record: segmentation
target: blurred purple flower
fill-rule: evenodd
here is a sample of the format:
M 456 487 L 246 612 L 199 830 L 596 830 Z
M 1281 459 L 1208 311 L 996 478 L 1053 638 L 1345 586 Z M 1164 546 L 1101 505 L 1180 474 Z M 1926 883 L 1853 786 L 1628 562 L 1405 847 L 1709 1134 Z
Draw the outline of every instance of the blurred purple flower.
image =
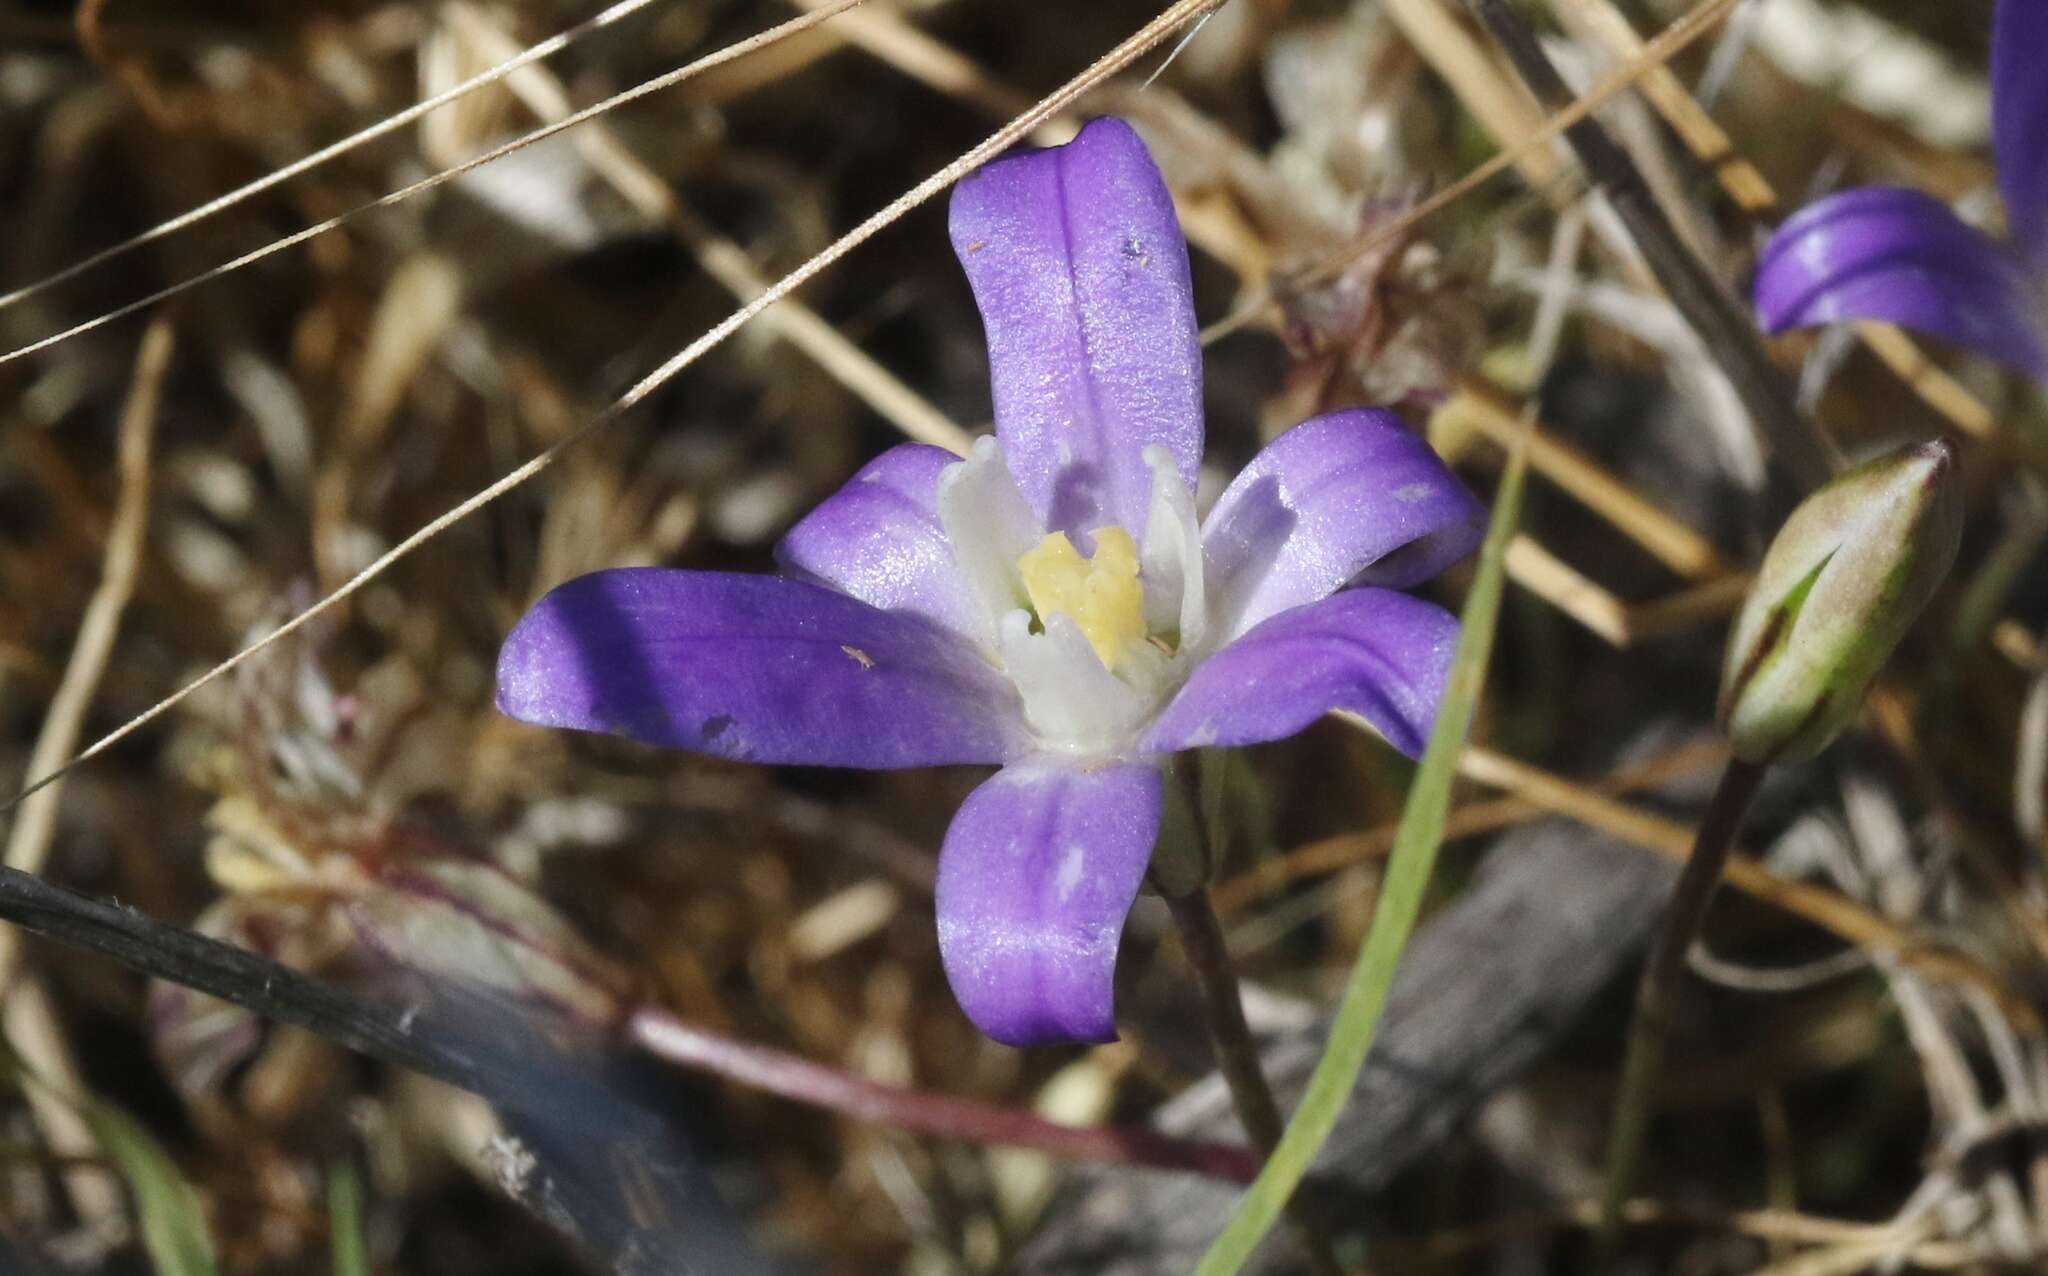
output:
M 1992 40 L 1993 139 L 1997 176 L 2011 230 L 2010 239 L 1998 240 L 1963 222 L 1948 207 L 1922 192 L 1898 187 L 1868 187 L 1843 192 L 1804 208 L 1780 227 L 1763 252 L 1753 291 L 1761 322 L 1772 333 L 1799 326 L 1868 318 L 1943 337 L 2043 380 L 2048 380 L 2048 72 L 2048 0 L 1998 0 Z
M 1203 444 L 1201 358 L 1186 249 L 1163 178 L 1129 126 L 1103 118 L 1065 147 L 1009 155 L 960 183 L 951 203 L 951 235 L 985 319 L 997 426 L 964 460 L 931 446 L 902 445 L 878 457 L 791 530 L 777 549 L 785 577 L 624 568 L 573 579 L 542 599 L 507 638 L 498 667 L 499 708 L 516 718 L 763 763 L 883 768 L 995 762 L 1003 769 L 968 796 L 945 837 L 937 886 L 938 932 L 946 971 L 963 1008 L 987 1035 L 1014 1044 L 1113 1038 L 1112 980 L 1122 926 L 1145 876 L 1162 821 L 1162 758 L 1182 750 L 1285 738 L 1331 709 L 1355 710 L 1410 756 L 1420 752 L 1439 702 L 1457 632 L 1453 615 L 1395 590 L 1423 581 L 1476 546 L 1485 513 L 1428 446 L 1383 411 L 1345 411 L 1307 421 L 1275 440 L 1236 478 L 1198 528 L 1193 493 Z

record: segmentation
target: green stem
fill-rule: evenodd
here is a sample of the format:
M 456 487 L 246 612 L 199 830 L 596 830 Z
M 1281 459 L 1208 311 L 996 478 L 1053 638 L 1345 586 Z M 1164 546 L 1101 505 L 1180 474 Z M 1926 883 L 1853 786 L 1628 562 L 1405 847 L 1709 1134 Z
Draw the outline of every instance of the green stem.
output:
M 1727 763 L 1675 888 L 1654 947 L 1641 978 L 1608 1145 L 1600 1227 L 1600 1249 L 1603 1260 L 1612 1256 L 1618 1243 L 1623 1209 L 1638 1169 L 1648 1129 L 1653 1093 L 1689 950 L 1698 937 L 1742 823 L 1763 779 L 1765 768 L 1737 759 Z
M 1266 1078 L 1242 1006 L 1239 980 L 1207 888 L 1165 897 L 1178 931 L 1184 953 L 1200 987 L 1210 1035 L 1237 1114 L 1250 1139 L 1262 1154 L 1270 1154 L 1279 1143 L 1285 1127 L 1278 1105 Z M 1290 1204 L 1289 1213 L 1314 1268 L 1325 1276 L 1340 1276 L 1344 1269 L 1336 1259 L 1328 1232 L 1298 1199 Z
M 1534 417 L 1526 412 L 1497 494 L 1490 526 L 1461 615 L 1461 633 L 1431 734 L 1407 796 L 1371 923 L 1349 976 L 1326 1043 L 1279 1144 L 1197 1267 L 1194 1276 L 1236 1276 L 1281 1214 L 1333 1129 L 1360 1076 L 1385 1011 L 1395 974 L 1419 916 L 1441 843 L 1459 755 L 1465 745 L 1485 682 L 1502 602 L 1507 547 L 1517 525 Z

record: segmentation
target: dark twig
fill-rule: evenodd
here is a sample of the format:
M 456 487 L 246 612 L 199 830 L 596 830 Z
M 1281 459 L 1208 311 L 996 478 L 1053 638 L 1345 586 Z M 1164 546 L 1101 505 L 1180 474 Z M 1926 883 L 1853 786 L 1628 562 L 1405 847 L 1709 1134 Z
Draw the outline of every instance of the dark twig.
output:
M 0 869 L 0 917 L 34 933 L 95 951 L 150 976 L 192 988 L 381 1060 L 431 1076 L 499 1103 L 559 1106 L 562 1091 L 538 1082 L 536 1063 L 513 1051 L 474 1014 L 460 1014 L 452 1023 L 437 987 L 437 1005 L 395 1006 L 379 1003 L 228 944 L 152 920 L 127 907 L 96 900 L 15 870 Z M 1241 1183 L 1255 1177 L 1259 1159 L 1246 1148 L 1167 1136 L 1142 1129 L 1064 1127 L 1023 1112 L 952 1097 L 884 1086 L 818 1063 L 692 1029 L 658 1010 L 644 1009 L 630 1015 L 626 1031 L 634 1046 L 664 1060 L 717 1073 L 735 1082 L 854 1116 L 970 1141 L 1030 1146 L 1070 1159 L 1188 1171 Z
M 1588 173 L 1602 189 L 1659 282 L 1727 376 L 1779 462 L 1802 487 L 1810 489 L 1824 482 L 1840 464 L 1832 442 L 1798 409 L 1788 381 L 1766 353 L 1753 324 L 1679 237 L 1629 156 L 1597 120 L 1589 117 L 1569 127 L 1564 135 Z M 1574 95 L 1510 0 L 1466 0 L 1491 31 L 1544 109 L 1555 112 L 1571 105 Z
M 100 953 L 145 974 L 189 987 L 365 1054 L 475 1093 L 495 1105 L 517 1146 L 534 1151 L 536 1164 L 503 1177 L 506 1191 L 536 1210 L 605 1267 L 624 1276 L 768 1275 L 780 1269 L 763 1258 L 716 1192 L 665 1094 L 634 1083 L 616 1058 L 599 1049 L 576 1052 L 542 1032 L 547 1024 L 513 1012 L 495 999 L 437 982 L 431 994 L 399 1005 L 380 1003 L 217 940 L 153 921 L 130 908 L 86 897 L 15 869 L 0 868 L 0 918 L 33 933 Z
M 1285 1125 L 1243 1011 L 1237 974 L 1206 887 L 1180 895 L 1165 895 L 1180 937 L 1183 950 L 1200 986 L 1210 1035 L 1239 1119 L 1260 1151 L 1269 1154 L 1281 1139 Z M 1317 1272 L 1339 1274 L 1344 1270 L 1335 1258 L 1328 1229 L 1311 1212 L 1303 1197 L 1290 1204 L 1289 1215 Z
M 1764 768 L 1737 759 L 1729 761 L 1699 828 L 1691 854 L 1683 868 L 1641 979 L 1606 1156 L 1601 1218 L 1601 1247 L 1610 1254 L 1617 1240 L 1624 1207 L 1638 1167 L 1649 1122 L 1652 1092 L 1673 1017 L 1674 1006 L 1689 952 L 1701 930 L 1743 820 L 1764 778 Z

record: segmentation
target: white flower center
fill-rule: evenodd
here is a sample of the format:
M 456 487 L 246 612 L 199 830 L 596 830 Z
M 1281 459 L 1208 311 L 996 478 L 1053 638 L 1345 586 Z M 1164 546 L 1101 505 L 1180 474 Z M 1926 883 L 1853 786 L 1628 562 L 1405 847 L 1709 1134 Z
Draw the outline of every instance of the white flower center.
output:
M 1079 754 L 1127 754 L 1143 724 L 1161 708 L 1205 650 L 1208 631 L 1203 565 L 1192 496 L 1165 449 L 1149 447 L 1144 457 L 1154 477 L 1143 546 L 1125 528 L 1113 525 L 1092 531 L 1093 552 L 1085 558 L 1064 532 L 1045 533 L 1019 495 L 994 439 L 982 438 L 966 460 L 947 469 L 939 482 L 939 513 L 958 567 L 987 610 L 984 638 L 996 663 L 1010 676 L 1021 694 L 1028 723 L 1048 748 Z

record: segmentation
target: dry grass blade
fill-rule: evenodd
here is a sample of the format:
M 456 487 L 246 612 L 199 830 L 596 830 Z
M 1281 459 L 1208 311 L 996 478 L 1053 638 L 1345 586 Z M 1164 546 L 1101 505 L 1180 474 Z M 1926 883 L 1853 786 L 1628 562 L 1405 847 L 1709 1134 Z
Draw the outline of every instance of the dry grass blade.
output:
M 1226 914 L 1241 909 L 1260 896 L 1302 879 L 1332 873 L 1384 855 L 1391 848 L 1397 825 L 1390 823 L 1355 833 L 1342 834 L 1302 845 L 1233 879 L 1222 882 L 1214 890 L 1217 907 Z M 1728 748 L 1716 739 L 1705 739 L 1681 745 L 1650 758 L 1617 769 L 1591 784 L 1591 790 L 1611 797 L 1662 784 L 1725 762 Z M 1445 835 L 1447 842 L 1508 827 L 1553 813 L 1551 807 L 1520 796 L 1467 802 L 1447 814 Z M 1345 714 L 1337 717 L 1359 725 Z
M 1509 577 L 1618 651 L 1729 616 L 1740 606 L 1752 579 L 1747 573 L 1731 573 L 1644 603 L 1630 604 L 1595 582 L 1534 539 L 1524 535 L 1510 547 Z
M 1551 115 L 1519 144 L 1498 152 L 1468 173 L 1308 274 L 1309 279 L 1326 282 L 1412 233 L 1414 229 L 1542 149 L 1631 87 L 1652 68 L 1663 64 L 1706 35 L 1734 9 L 1739 0 L 1702 0 L 1645 46 L 1643 53 L 1606 77 L 1585 94 Z M 1276 304 L 1271 290 L 1263 290 L 1243 300 L 1232 312 L 1203 331 L 1204 342 L 1213 342 L 1258 320 Z
M 1622 649 L 1630 643 L 1627 606 L 1611 592 L 1598 585 L 1577 568 L 1528 534 L 1519 534 L 1508 547 L 1507 566 L 1510 579 L 1546 601 L 1610 645 Z
M 1663 510 L 1568 443 L 1539 427 L 1530 444 L 1532 469 L 1540 473 L 1688 580 L 1699 581 L 1724 575 L 1730 569 L 1710 541 Z M 1440 410 L 1468 422 L 1498 446 L 1507 447 L 1516 434 L 1522 410 L 1501 387 L 1475 374 L 1460 379 L 1458 396 Z
M 1764 175 L 1738 151 L 1726 132 L 1694 98 L 1668 66 L 1658 65 L 1644 74 L 1640 89 L 1697 159 L 1711 171 L 1724 190 L 1744 212 L 1760 218 L 1776 213 L 1779 197 Z M 1965 434 L 1984 439 L 1994 433 L 1995 423 L 1990 411 L 1970 390 L 1934 364 L 1909 335 L 1890 325 L 1866 321 L 1855 324 L 1858 337 L 1926 402 Z M 1556 0 L 1566 16 L 1603 43 L 1614 56 L 1627 61 L 1641 56 L 1645 46 L 1632 24 L 1607 0 Z
M 105 263 L 198 224 L 222 212 L 315 169 L 340 156 L 394 132 L 445 106 L 500 80 L 520 68 L 554 55 L 583 37 L 613 25 L 650 4 L 654 0 L 622 0 L 555 36 L 534 44 L 505 61 L 291 163 L 276 168 L 235 189 L 84 258 L 48 276 L 0 296 L 0 310 L 46 292 Z
M 105 312 L 89 320 L 0 355 L 0 366 L 13 362 L 152 307 L 325 234 L 371 212 L 396 205 L 448 183 L 468 173 L 630 103 L 679 84 L 716 67 L 747 56 L 816 25 L 867 0 L 831 0 L 825 6 L 625 90 L 548 125 L 494 147 L 470 159 L 302 229 L 144 297 Z
M 161 716 L 192 694 L 344 602 L 395 563 L 458 522 L 545 470 L 561 453 L 618 419 L 741 327 L 904 215 L 1028 134 L 1032 129 L 1155 47 L 1186 22 L 1219 5 L 1224 0 L 1180 0 L 1032 108 L 849 231 L 649 373 L 585 425 L 400 541 L 346 582 L 260 640 L 236 653 L 108 734 L 63 765 L 37 776 L 0 809 L 6 810 Z
M 1746 571 L 1729 574 L 1676 592 L 1662 598 L 1629 607 L 1624 627 L 1631 642 L 1648 640 L 1731 615 L 1747 595 L 1752 578 Z
M 1588 117 L 1565 131 L 1566 139 L 1659 284 L 1740 402 L 1758 442 L 1801 488 L 1816 488 L 1844 464 L 1834 443 L 1797 405 L 1790 382 L 1769 356 L 1745 304 L 1736 300 L 1681 234 L 1670 209 L 1658 197 L 1642 167 L 1599 120 Z M 1550 108 L 1563 111 L 1575 103 L 1573 93 L 1548 50 L 1517 9 L 1501 0 L 1465 0 L 1466 5 L 1486 25 L 1525 84 Z
M 972 439 L 968 433 L 803 304 L 792 297 L 763 313 L 760 321 L 799 348 L 856 396 L 899 427 L 907 437 L 964 455 Z M 743 302 L 752 300 L 768 287 L 741 246 L 719 234 L 683 202 L 679 193 L 629 150 L 602 121 L 594 121 L 576 137 L 593 167 L 626 199 L 651 220 L 668 226 L 692 251 L 703 268 Z M 543 121 L 560 122 L 572 113 L 566 91 L 544 67 L 523 67 L 508 76 L 510 87 Z M 448 9 L 453 20 L 481 47 L 498 48 L 510 40 L 473 8 L 459 2 Z M 848 12 L 843 21 L 859 16 Z
M 138 352 L 133 381 L 121 418 L 116 463 L 119 492 L 103 555 L 101 578 L 80 621 L 70 658 L 46 714 L 28 765 L 31 776 L 58 767 L 76 746 L 87 711 L 111 659 L 121 619 L 137 584 L 148 524 L 152 450 L 162 389 L 175 346 L 170 320 L 160 318 L 146 330 Z M 83 1088 L 72 1050 L 47 996 L 39 986 L 13 988 L 23 939 L 20 930 L 0 927 L 0 994 L 5 1001 L 4 1031 L 12 1050 L 55 1085 L 75 1093 Z M 5 865 L 29 873 L 41 873 L 56 831 L 62 789 L 54 785 L 21 804 L 6 841 Z M 99 1144 L 87 1119 L 59 1096 L 39 1086 L 28 1091 L 32 1110 L 48 1146 L 61 1155 L 89 1157 Z M 94 1226 L 107 1227 L 121 1216 L 120 1195 L 104 1172 L 85 1167 L 64 1176 L 65 1187 L 81 1217 Z
M 1527 141 L 1539 135 L 1543 125 L 1543 110 L 1511 74 L 1462 24 L 1443 0 L 1388 0 L 1385 7 L 1409 41 L 1449 83 L 1460 100 L 1484 129 L 1502 148 L 1525 183 L 1536 190 L 1554 189 L 1566 166 L 1554 150 L 1547 147 L 1528 147 Z
M 1640 1198 L 1628 1202 L 1623 1213 L 1630 1225 L 1701 1229 L 1826 1250 L 1851 1246 L 1868 1253 L 1892 1252 L 1908 1256 L 1916 1265 L 1944 1270 L 1980 1260 L 1973 1248 L 1928 1239 L 1926 1227 L 1862 1223 L 1774 1209 L 1722 1213 Z M 1414 1242 L 1395 1241 L 1378 1250 L 1385 1257 L 1405 1263 L 1441 1263 L 1556 1230 L 1593 1227 L 1598 1221 L 1599 1203 L 1581 1199 L 1551 1213 L 1511 1214 Z
M 935 90 L 966 101 L 998 118 L 1009 118 L 1030 108 L 1030 96 L 1000 82 L 959 52 L 905 21 L 900 15 L 884 7 L 864 11 L 836 28 L 847 40 Z M 826 0 L 794 0 L 802 9 L 817 10 Z
M 1727 884 L 1760 900 L 1775 905 L 1881 957 L 1896 960 L 1928 976 L 1981 989 L 2030 1034 L 2038 1036 L 2044 1031 L 2038 1012 L 1992 968 L 1961 952 L 1925 943 L 1895 923 L 1836 891 L 1779 876 L 1753 859 L 1738 855 L 1731 857 L 1724 877 Z M 1673 860 L 1683 860 L 1690 852 L 1694 833 L 1689 827 L 1582 787 L 1530 765 L 1488 750 L 1472 747 L 1462 757 L 1460 771 L 1467 778 L 1503 789 Z
M 79 623 L 70 661 L 47 711 L 27 768 L 31 777 L 55 770 L 76 747 L 86 713 L 111 657 L 122 614 L 135 589 L 147 531 L 152 447 L 162 387 L 175 345 L 170 321 L 159 320 L 146 331 L 138 353 L 133 385 L 122 417 L 116 461 L 118 497 L 104 552 L 101 579 Z M 4 863 L 26 872 L 41 872 L 55 831 L 61 790 L 51 789 L 32 802 L 22 802 L 6 843 Z M 0 929 L 0 990 L 10 981 L 18 953 L 19 932 Z

